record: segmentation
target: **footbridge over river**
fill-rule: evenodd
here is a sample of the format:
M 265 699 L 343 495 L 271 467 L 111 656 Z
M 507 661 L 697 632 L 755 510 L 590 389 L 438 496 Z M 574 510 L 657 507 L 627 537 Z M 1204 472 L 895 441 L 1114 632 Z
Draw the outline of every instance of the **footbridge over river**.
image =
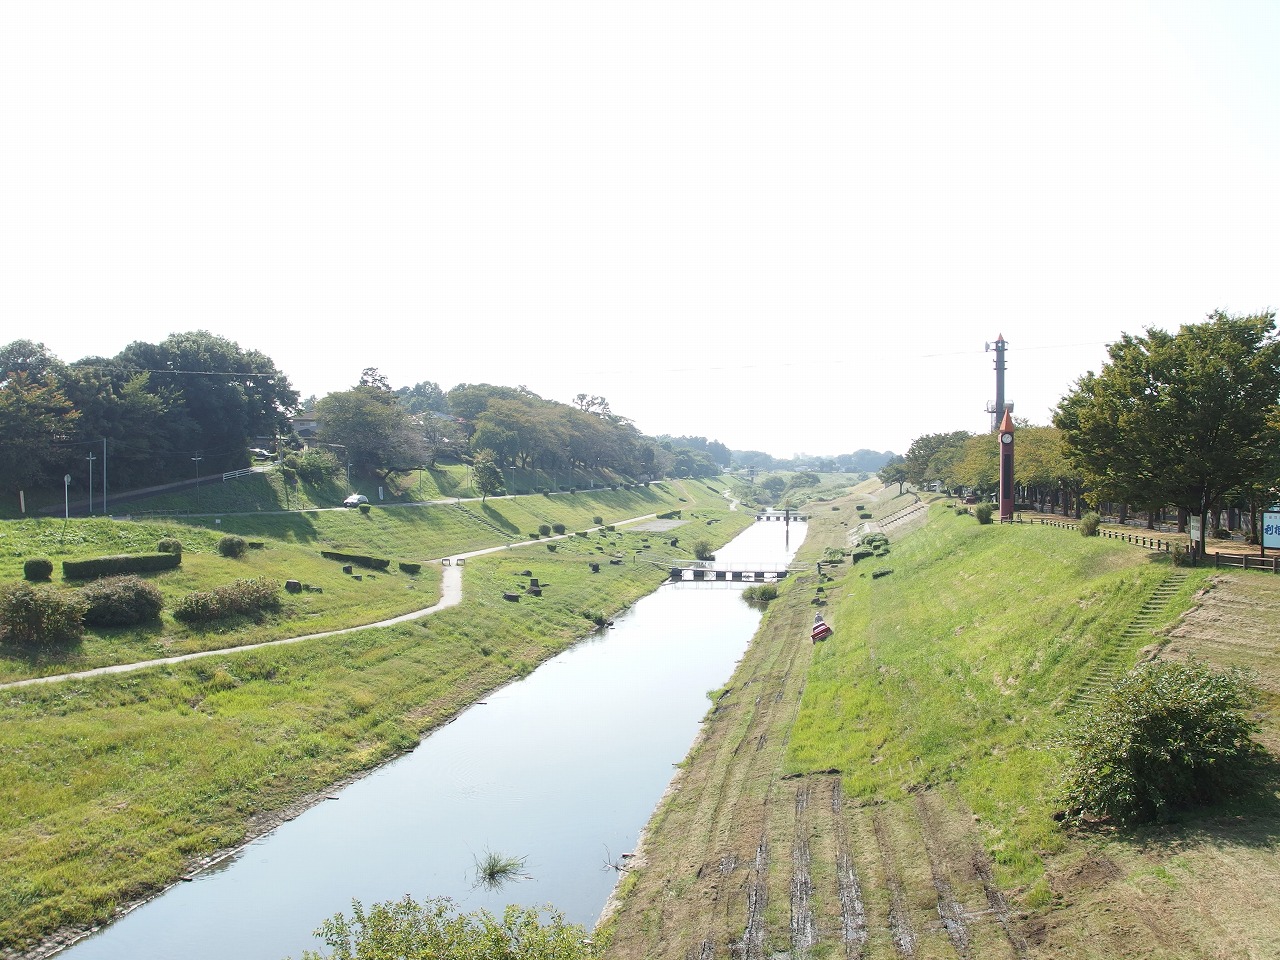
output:
M 675 582 L 687 581 L 698 582 L 775 582 L 809 567 L 801 565 L 747 563 L 725 564 L 718 564 L 713 561 L 694 561 L 670 567 L 670 581 Z

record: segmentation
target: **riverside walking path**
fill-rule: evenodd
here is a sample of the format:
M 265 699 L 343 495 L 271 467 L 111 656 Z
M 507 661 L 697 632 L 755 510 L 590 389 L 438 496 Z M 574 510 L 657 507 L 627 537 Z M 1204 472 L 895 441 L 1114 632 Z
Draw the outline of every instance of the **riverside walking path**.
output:
M 469 558 L 568 537 L 574 534 L 564 535 L 506 544 L 451 556 L 438 562 L 444 563 L 441 587 L 441 599 L 432 606 L 375 622 L 322 632 L 243 645 L 196 652 L 170 657 L 100 667 L 87 670 L 20 680 L 0 684 L 0 690 L 113 674 L 125 673 L 153 667 L 168 665 L 214 656 L 300 642 L 385 627 L 421 618 L 461 603 L 463 562 Z M 656 519 L 656 513 L 614 522 L 617 527 Z

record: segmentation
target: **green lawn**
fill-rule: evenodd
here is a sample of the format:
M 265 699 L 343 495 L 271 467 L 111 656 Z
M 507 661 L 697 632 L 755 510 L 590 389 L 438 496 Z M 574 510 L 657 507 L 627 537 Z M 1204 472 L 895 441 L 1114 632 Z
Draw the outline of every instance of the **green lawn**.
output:
M 411 623 L 119 675 L 11 689 L 0 700 L 0 948 L 29 944 L 63 925 L 101 922 L 120 904 L 174 880 L 194 859 L 243 840 L 257 816 L 286 806 L 412 747 L 422 735 L 492 688 L 534 669 L 537 664 L 595 628 L 591 618 L 614 615 L 662 582 L 668 557 L 688 558 L 694 535 L 720 546 L 753 520 L 749 513 L 727 511 L 723 498 L 704 485 L 687 483 L 648 494 L 659 500 L 617 498 L 572 506 L 572 498 L 537 499 L 537 511 L 632 511 L 638 505 L 697 508 L 684 526 L 667 533 L 605 531 L 519 548 L 471 559 L 465 567 L 463 604 Z M 194 583 L 222 577 L 210 564 L 266 564 L 295 554 L 278 540 L 238 561 L 225 561 L 207 552 L 214 533 L 187 530 L 181 538 L 202 549 L 185 555 L 182 575 Z M 367 522 L 358 512 L 336 514 L 351 525 L 405 522 L 375 508 Z M 409 578 L 390 574 L 350 587 L 407 589 Z M 548 585 L 539 599 L 523 593 L 526 569 Z M 91 554 L 101 543 L 84 528 L 78 546 Z M 163 528 L 131 531 L 144 546 Z M 508 518 L 522 528 L 539 513 Z M 502 599 L 506 592 L 522 593 L 519 603 Z M 43 530 L 29 542 L 48 545 Z M 362 599 L 353 614 L 368 615 Z
M 1058 761 L 1048 744 L 1061 724 L 1070 694 L 1082 686 L 1102 653 L 1119 640 L 1126 626 L 1170 569 L 1169 558 L 1127 545 L 1037 525 L 981 525 L 939 503 L 930 524 L 893 545 L 891 554 L 842 569 L 826 593 L 835 598 L 825 613 L 836 634 L 817 649 L 790 745 L 789 766 L 794 771 L 841 769 L 848 794 L 866 801 L 901 798 L 911 785 L 952 780 L 987 827 L 989 844 L 1008 884 L 1035 883 L 1042 868 L 1037 851 L 1056 849 L 1064 840 L 1052 822 Z M 1204 584 L 1209 571 L 1193 570 L 1166 616 L 1170 623 Z M 1125 651 L 1131 664 L 1140 650 Z

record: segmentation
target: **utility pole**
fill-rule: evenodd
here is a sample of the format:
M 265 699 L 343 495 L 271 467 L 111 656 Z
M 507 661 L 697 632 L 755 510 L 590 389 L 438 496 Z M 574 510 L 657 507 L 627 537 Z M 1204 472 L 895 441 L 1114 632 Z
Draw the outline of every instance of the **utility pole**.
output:
M 196 497 L 198 510 L 200 506 L 200 479 L 199 466 L 200 462 L 203 458 L 200 455 L 189 458 L 194 462 L 195 466 Z
M 102 511 L 104 515 L 108 514 L 107 500 L 108 490 L 107 455 L 107 439 L 104 435 L 103 440 L 103 452 L 102 459 L 103 463 L 102 472 Z
M 92 516 L 92 465 L 94 460 L 98 458 L 91 452 L 86 459 L 89 465 L 88 472 L 88 478 L 89 482 L 88 491 L 88 514 Z
M 1007 343 L 1001 333 L 993 344 L 987 343 L 986 350 L 990 351 L 994 345 L 996 356 L 995 362 L 996 380 L 996 393 L 994 405 L 987 409 L 991 415 L 990 428 L 993 433 L 999 430 L 1005 411 L 1005 354 Z

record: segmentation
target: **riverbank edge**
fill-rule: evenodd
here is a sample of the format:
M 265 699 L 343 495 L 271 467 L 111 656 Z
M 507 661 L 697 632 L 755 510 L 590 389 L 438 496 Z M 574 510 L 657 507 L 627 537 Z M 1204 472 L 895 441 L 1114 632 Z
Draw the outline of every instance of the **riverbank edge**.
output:
M 332 782 L 323 788 L 304 795 L 275 810 L 255 815 L 246 822 L 244 837 L 240 842 L 188 861 L 178 878 L 154 890 L 120 904 L 107 921 L 89 925 L 69 925 L 56 929 L 30 948 L 0 947 L 0 960 L 49 960 L 163 895 L 176 886 L 194 880 L 199 873 L 235 857 L 257 840 L 323 802 L 337 799 L 334 795 L 349 786 L 366 778 L 386 765 L 412 752 L 433 733 L 457 720 L 464 712 L 519 678 L 514 677 L 478 693 L 474 698 L 462 704 L 423 732 L 415 744 L 385 757 L 374 765 Z M 703 536 L 717 548 L 737 536 L 749 523 L 740 528 L 727 530 L 718 524 L 704 529 Z M 585 621 L 583 631 L 561 647 L 550 650 L 538 661 L 540 665 L 588 638 L 600 627 L 585 629 Z M 664 580 L 618 609 L 619 614 L 664 585 Z M 618 525 L 640 523 L 647 519 L 643 517 L 618 522 Z M 233 655 L 237 650 L 232 648 L 215 652 Z M 491 551 L 481 550 L 463 556 L 472 556 Z M 511 547 L 504 545 L 493 550 L 504 551 Z M 317 925 L 326 918 L 316 918 Z

